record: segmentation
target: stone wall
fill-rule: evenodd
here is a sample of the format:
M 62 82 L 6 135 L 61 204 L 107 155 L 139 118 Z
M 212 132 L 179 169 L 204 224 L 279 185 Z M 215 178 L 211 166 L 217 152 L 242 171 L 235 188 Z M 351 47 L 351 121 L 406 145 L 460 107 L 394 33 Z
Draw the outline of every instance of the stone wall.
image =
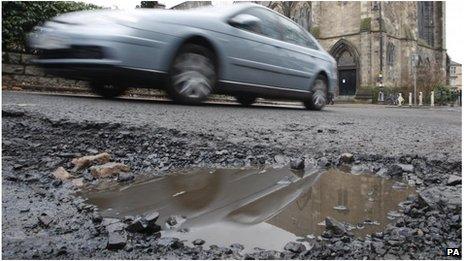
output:
M 350 1 L 339 1 L 335 2 L 313 2 L 312 6 L 313 8 L 313 13 L 318 13 L 313 15 L 314 19 L 314 26 L 318 26 L 320 29 L 318 38 L 323 39 L 334 37 L 339 37 L 344 35 L 359 34 L 360 30 L 360 19 L 361 15 L 360 2 Z
M 442 2 L 434 2 L 434 13 L 433 22 L 435 26 L 433 46 L 428 45 L 424 40 L 419 38 L 418 17 L 418 7 L 417 2 L 405 1 L 407 2 L 384 2 L 382 15 L 385 35 L 384 44 L 384 85 L 393 87 L 412 88 L 413 82 L 413 75 L 412 58 L 413 54 L 419 55 L 419 67 L 426 68 L 429 72 L 434 74 L 434 80 L 439 81 L 445 81 L 446 69 L 445 33 L 444 28 L 444 18 L 445 20 L 444 5 Z M 393 63 L 388 63 L 388 44 L 394 45 L 393 59 Z M 424 76 L 418 74 L 417 78 L 424 77 Z
M 2 89 L 7 90 L 26 90 L 33 91 L 54 92 L 61 93 L 65 92 L 70 93 L 89 93 L 90 90 L 87 82 L 83 81 L 66 79 L 46 74 L 43 70 L 31 63 L 31 59 L 35 59 L 33 55 L 27 54 L 8 52 L 2 52 Z M 155 89 L 137 88 L 130 88 L 126 94 L 133 97 L 142 96 L 160 97 L 165 98 L 166 96 L 164 91 Z
M 88 90 L 87 84 L 83 81 L 69 80 L 48 75 L 45 74 L 43 70 L 32 64 L 31 61 L 34 57 L 33 55 L 8 52 L 2 52 L 2 88 L 5 89 L 19 90 L 23 89 L 49 91 L 61 91 L 84 92 Z

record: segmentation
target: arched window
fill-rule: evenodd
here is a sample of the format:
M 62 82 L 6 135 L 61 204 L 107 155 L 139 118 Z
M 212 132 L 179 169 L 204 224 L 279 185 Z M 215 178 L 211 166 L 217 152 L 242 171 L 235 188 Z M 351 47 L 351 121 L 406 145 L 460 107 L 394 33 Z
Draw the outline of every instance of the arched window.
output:
M 390 42 L 387 45 L 387 60 L 387 64 L 392 66 L 393 64 L 394 66 L 395 52 L 395 45 Z
M 434 45 L 434 31 L 433 2 L 425 1 L 418 1 L 418 25 L 419 37 L 423 40 L 429 45 L 433 47 Z

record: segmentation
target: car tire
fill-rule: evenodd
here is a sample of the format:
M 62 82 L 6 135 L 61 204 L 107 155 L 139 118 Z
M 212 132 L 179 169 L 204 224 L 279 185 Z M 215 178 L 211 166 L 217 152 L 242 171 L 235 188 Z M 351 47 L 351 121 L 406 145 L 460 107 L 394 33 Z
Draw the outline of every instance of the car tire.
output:
M 242 106 L 246 106 L 247 107 L 252 105 L 256 101 L 256 97 L 252 96 L 240 95 L 235 97 L 238 103 L 239 102 Z
M 176 102 L 188 104 L 198 104 L 207 99 L 210 94 L 214 91 L 217 80 L 217 70 L 214 61 L 214 56 L 212 52 L 203 46 L 192 44 L 185 44 L 180 50 L 174 59 L 171 68 L 169 78 L 170 83 L 168 90 L 168 95 Z
M 314 110 L 322 110 L 327 103 L 327 82 L 326 78 L 322 76 L 318 76 L 315 81 L 314 81 L 311 95 L 309 99 L 308 100 L 304 102 L 304 104 L 307 109 Z
M 100 82 L 92 82 L 91 84 L 90 82 L 90 87 L 94 93 L 105 98 L 114 98 L 123 95 L 127 89 L 126 87 L 118 85 L 108 83 Z

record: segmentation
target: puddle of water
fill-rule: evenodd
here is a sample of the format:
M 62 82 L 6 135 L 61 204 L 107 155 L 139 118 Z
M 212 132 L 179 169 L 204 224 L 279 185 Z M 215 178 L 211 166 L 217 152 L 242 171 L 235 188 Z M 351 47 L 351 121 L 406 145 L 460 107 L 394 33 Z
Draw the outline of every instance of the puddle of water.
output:
M 367 174 L 353 175 L 337 170 L 321 172 L 294 172 L 286 168 L 261 170 L 253 169 L 241 169 L 195 170 L 185 174 L 178 174 L 138 181 L 124 187 L 111 182 L 94 191 L 85 192 L 83 196 L 88 198 L 89 202 L 98 206 L 105 217 L 122 217 L 126 215 L 140 215 L 154 210 L 160 213 L 159 223 L 163 225 L 169 216 L 176 215 L 186 218 L 181 228 L 188 228 L 188 232 L 179 232 L 175 230 L 163 230 L 164 236 L 172 236 L 191 241 L 199 238 L 203 239 L 209 244 L 228 246 L 233 243 L 241 243 L 249 251 L 256 247 L 281 250 L 285 243 L 311 234 L 320 235 L 324 230 L 324 218 L 329 216 L 352 225 L 354 235 L 361 236 L 382 230 L 396 215 L 392 215 L 398 208 L 398 203 L 405 200 L 409 194 L 415 193 L 413 188 L 407 186 L 399 188 L 393 186 L 393 181 Z

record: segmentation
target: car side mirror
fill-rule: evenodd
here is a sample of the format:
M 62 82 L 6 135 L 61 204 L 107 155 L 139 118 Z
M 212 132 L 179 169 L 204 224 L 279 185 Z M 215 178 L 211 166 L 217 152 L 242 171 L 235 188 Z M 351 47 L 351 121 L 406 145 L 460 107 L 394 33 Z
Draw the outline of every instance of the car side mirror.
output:
M 258 26 L 260 26 L 261 22 L 261 20 L 257 17 L 252 15 L 246 14 L 240 14 L 236 16 L 235 16 L 228 20 L 228 22 L 231 26 L 243 28 L 250 28 Z

